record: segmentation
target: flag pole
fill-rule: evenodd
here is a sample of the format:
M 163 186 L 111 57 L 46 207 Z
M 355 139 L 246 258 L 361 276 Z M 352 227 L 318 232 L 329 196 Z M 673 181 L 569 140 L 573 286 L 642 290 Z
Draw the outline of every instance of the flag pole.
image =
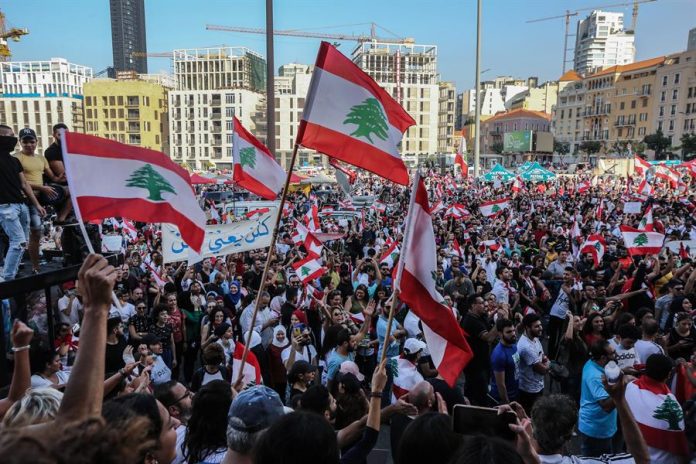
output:
M 270 263 L 274 254 L 280 223 L 282 217 L 284 204 L 286 201 L 290 183 L 296 159 L 299 144 L 295 143 L 281 198 L 281 201 L 278 209 L 272 238 L 263 272 L 259 289 L 255 300 L 255 304 L 249 330 L 247 334 L 241 336 L 246 336 L 244 349 L 240 367 L 235 384 L 242 380 L 244 367 L 248 356 L 251 336 L 257 317 L 261 295 L 265 289 L 267 273 L 270 267 Z
M 413 181 L 409 202 L 409 206 L 405 228 L 405 233 L 402 245 L 402 251 L 399 257 L 397 265 L 397 272 L 394 284 L 394 295 L 390 309 L 385 337 L 380 362 L 381 363 L 385 360 L 390 337 L 395 309 L 399 303 L 400 282 L 403 272 L 404 262 L 403 257 L 407 247 L 410 236 L 410 228 L 412 220 L 412 213 L 415 201 L 415 197 L 420 179 L 420 172 L 417 168 Z
M 85 227 L 77 199 L 75 195 L 70 196 L 74 211 L 83 239 L 90 254 L 96 254 Z M 72 182 L 72 171 L 70 159 L 70 156 L 68 156 L 66 136 L 67 132 L 65 129 L 59 129 L 63 159 L 68 187 Z M 113 304 L 120 310 L 122 309 L 120 302 L 116 296 L 113 290 L 111 294 Z

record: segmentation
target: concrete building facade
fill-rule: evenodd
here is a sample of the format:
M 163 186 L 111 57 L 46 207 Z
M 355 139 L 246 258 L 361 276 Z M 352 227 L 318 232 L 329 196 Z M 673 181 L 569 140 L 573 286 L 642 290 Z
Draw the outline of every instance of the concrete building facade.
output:
M 114 71 L 133 71 L 143 74 L 147 73 L 147 58 L 143 56 L 134 56 L 133 52 L 147 53 L 144 0 L 110 0 L 110 14 Z
M 503 143 L 505 133 L 517 131 L 551 132 L 551 114 L 521 109 L 511 111 L 498 114 L 481 123 L 481 153 L 493 153 L 496 145 Z
M 67 124 L 71 130 L 84 132 L 83 103 L 83 85 L 92 78 L 93 73 L 91 68 L 69 62 L 62 58 L 52 58 L 48 61 L 0 62 L 0 119 L 3 123 L 12 127 L 16 132 L 25 127 L 33 128 L 37 133 L 37 151 L 41 152 L 52 143 L 52 125 L 61 122 Z
M 169 129 L 167 103 L 167 89 L 159 84 L 135 78 L 122 80 L 106 79 L 96 79 L 85 84 L 84 97 L 85 129 L 86 133 L 146 148 L 169 153 L 169 144 L 168 135 Z
M 416 124 L 407 130 L 402 140 L 400 151 L 405 162 L 410 165 L 416 165 L 426 157 L 435 154 L 438 150 L 439 86 L 439 77 L 437 69 L 437 47 L 433 45 L 403 44 L 390 44 L 370 41 L 361 43 L 354 51 L 352 59 L 359 67 L 395 98 L 415 120 Z
M 522 109 L 551 113 L 553 108 L 556 103 L 558 92 L 558 82 L 547 82 L 538 87 L 531 87 L 524 91 L 518 93 L 507 100 L 505 107 L 507 110 Z
M 635 59 L 634 32 L 624 30 L 623 13 L 618 13 L 593 10 L 587 18 L 578 22 L 574 55 L 574 70 L 581 75 L 587 75 L 605 67 L 632 63 Z
M 237 117 L 245 128 L 257 135 L 257 129 L 265 133 L 265 128 L 256 128 L 254 114 L 262 110 L 265 103 L 265 60 L 259 54 L 242 47 L 214 47 L 197 49 L 180 49 L 173 52 L 174 75 L 176 88 L 168 93 L 170 158 L 193 169 L 230 168 L 232 163 L 233 116 Z
M 684 52 L 668 55 L 656 71 L 654 87 L 654 103 L 652 107 L 652 127 L 656 130 L 661 129 L 665 136 L 671 138 L 673 146 L 680 146 L 682 134 L 696 134 L 696 48 Z
M 582 78 L 572 69 L 559 78 L 558 85 L 559 90 L 557 101 L 552 113 L 552 131 L 557 142 L 568 144 L 569 153 L 576 153 L 581 142 L 584 131 L 584 122 L 583 115 L 584 109 L 585 87 Z
M 443 153 L 452 153 L 455 149 L 457 135 L 455 134 L 456 112 L 456 88 L 454 82 L 440 82 L 439 86 L 438 119 L 438 152 Z

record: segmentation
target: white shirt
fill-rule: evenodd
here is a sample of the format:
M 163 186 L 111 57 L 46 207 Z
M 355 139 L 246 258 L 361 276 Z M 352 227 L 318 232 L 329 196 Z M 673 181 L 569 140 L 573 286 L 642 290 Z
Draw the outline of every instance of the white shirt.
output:
M 277 318 L 277 315 L 268 307 L 260 309 L 259 308 L 253 329 L 261 335 L 263 345 L 265 350 L 272 341 L 273 329 L 272 327 L 268 327 L 264 330 L 262 330 L 263 325 L 272 319 Z M 240 319 L 240 323 L 243 333 L 248 333 L 250 327 L 254 309 L 254 303 L 250 303 L 243 311 Z
M 110 315 L 117 315 L 121 318 L 123 323 L 127 325 L 131 317 L 137 313 L 133 304 L 126 302 L 121 304 L 121 310 L 114 305 L 111 306 L 110 311 Z
M 68 307 L 69 300 L 70 300 L 69 296 L 65 295 L 58 300 L 58 308 L 60 312 L 59 318 L 61 323 L 64 323 L 72 326 L 79 322 L 80 319 L 79 314 L 82 311 L 83 307 L 79 300 L 75 297 L 72 302 L 70 314 L 67 316 L 64 312 Z
M 303 360 L 309 363 L 317 357 L 317 352 L 313 345 L 310 344 L 302 348 L 302 351 L 295 353 L 295 362 Z M 284 365 L 286 364 L 291 354 L 292 346 L 287 346 L 281 353 L 281 359 Z
M 632 368 L 636 364 L 642 364 L 641 359 L 636 352 L 635 348 L 626 349 L 620 344 L 615 348 L 616 352 L 616 362 L 621 369 Z
M 183 455 L 184 444 L 187 428 L 184 424 L 180 424 L 176 431 L 176 445 L 175 449 L 177 454 L 171 464 L 185 464 L 185 459 Z
M 510 304 L 510 295 L 515 291 L 512 287 L 501 280 L 496 278 L 493 285 L 491 292 L 495 296 L 498 303 L 505 303 Z
M 649 356 L 653 354 L 665 354 L 663 348 L 659 345 L 653 341 L 638 340 L 635 344 L 634 348 L 640 360 L 646 362 Z
M 519 389 L 527 393 L 537 393 L 543 391 L 544 385 L 544 375 L 534 371 L 532 365 L 541 363 L 544 355 L 543 348 L 539 339 L 530 340 L 524 333 L 520 338 L 517 344 L 517 348 L 520 359 L 519 367 L 520 371 L 519 384 Z
M 219 339 L 215 342 L 218 344 L 222 347 L 225 355 L 226 361 L 226 363 L 229 363 L 233 355 L 235 348 L 236 345 L 234 341 L 230 339 L 228 344 L 226 346 L 223 342 L 223 339 Z
M 51 387 L 53 384 L 51 381 L 37 374 L 33 374 L 30 379 L 31 384 L 31 388 Z M 58 379 L 58 385 L 65 385 L 68 381 L 70 373 L 67 371 L 57 371 L 56 375 Z

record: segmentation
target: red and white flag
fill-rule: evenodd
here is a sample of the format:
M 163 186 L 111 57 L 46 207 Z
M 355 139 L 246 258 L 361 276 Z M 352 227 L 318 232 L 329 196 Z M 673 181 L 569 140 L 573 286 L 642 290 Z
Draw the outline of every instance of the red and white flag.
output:
M 156 270 L 149 261 L 143 261 L 143 262 L 145 266 L 149 271 L 153 277 L 158 287 L 160 288 L 164 287 L 164 286 L 167 282 Z
M 430 212 L 431 216 L 436 214 L 445 209 L 445 206 L 442 200 L 438 200 L 432 207 L 431 211 Z
M 649 205 L 646 210 L 637 228 L 638 230 L 643 231 L 647 231 L 651 232 L 654 231 L 654 223 L 652 211 L 652 205 Z
M 640 176 L 645 177 L 648 171 L 653 165 L 650 164 L 642 158 L 634 154 L 634 171 Z
M 318 214 L 318 208 L 316 204 L 312 204 L 308 210 L 305 214 L 304 218 L 304 222 L 307 227 L 310 231 L 321 231 L 321 225 Z
M 601 199 L 597 206 L 596 211 L 596 218 L 600 220 L 604 219 L 603 218 L 604 212 L 604 201 L 605 200 Z
M 689 448 L 685 430 L 684 414 L 682 408 L 674 395 L 670 391 L 666 384 L 651 379 L 644 375 L 626 386 L 625 399 L 651 452 L 651 462 L 663 462 L 657 457 L 661 455 L 660 451 L 667 452 L 677 456 L 688 456 Z
M 459 242 L 455 237 L 452 244 L 452 250 L 454 254 L 460 258 L 464 259 L 464 252 L 460 246 Z
M 319 261 L 318 257 L 309 256 L 302 260 L 294 263 L 292 265 L 301 281 L 305 284 L 309 283 L 313 280 L 322 276 L 327 270 Z
M 380 264 L 387 264 L 391 270 L 392 269 L 399 255 L 400 251 L 398 246 L 396 242 L 393 242 L 381 257 L 380 260 Z
M 87 221 L 117 216 L 143 222 L 158 223 L 169 223 L 177 226 L 185 243 L 197 252 L 201 251 L 205 233 L 206 215 L 199 205 L 187 171 L 162 153 L 93 136 L 65 131 L 62 148 L 73 205 L 79 221 Z M 108 179 L 107 183 L 104 176 L 97 173 L 104 173 Z
M 652 195 L 654 190 L 650 183 L 648 183 L 646 179 L 643 179 L 640 184 L 639 184 L 637 193 L 645 197 L 648 197 Z
M 661 250 L 665 239 L 665 235 L 655 232 L 642 231 L 625 225 L 621 225 L 620 228 L 624 241 L 625 246 L 631 256 L 654 254 L 658 254 Z
M 262 384 L 262 379 L 260 365 L 255 355 L 252 351 L 248 351 L 246 361 L 243 367 L 242 385 L 247 386 L 251 384 L 258 385 Z M 236 382 L 238 375 L 245 347 L 242 343 L 236 342 L 232 358 L 232 378 L 233 382 Z
M 417 172 L 414 182 L 404 241 L 404 249 L 396 277 L 396 287 L 400 289 L 400 297 L 421 320 L 426 343 L 436 368 L 441 376 L 450 386 L 454 385 L 457 378 L 473 355 L 451 310 L 444 302 L 443 298 L 437 291 L 434 277 L 437 269 L 437 251 L 432 220 L 425 184 Z
M 133 223 L 127 219 L 123 219 L 121 224 L 123 232 L 126 232 L 130 238 L 131 242 L 137 238 L 138 234 L 138 233 Z
M 297 143 L 368 171 L 402 185 L 408 185 L 409 180 L 408 171 L 398 151 L 398 147 L 406 130 L 416 124 L 412 117 L 382 88 L 353 62 L 326 41 L 321 43 L 297 136 Z
M 598 267 L 602 259 L 606 249 L 606 243 L 602 235 L 598 234 L 591 234 L 583 244 L 580 250 L 581 253 L 588 253 L 592 255 L 595 268 Z
M 457 152 L 455 156 L 455 163 L 459 166 L 461 171 L 460 173 L 461 177 L 466 178 L 468 177 L 468 164 L 466 160 L 465 154 L 466 150 L 466 140 L 462 135 L 460 142 Z
M 309 256 L 320 257 L 323 249 L 322 242 L 310 231 L 302 224 L 296 220 L 293 220 L 294 225 L 291 238 L 295 244 L 304 246 Z
M 513 193 L 518 193 L 524 190 L 524 183 L 517 175 L 513 181 L 511 189 Z
M 479 249 L 481 252 L 485 252 L 488 247 L 491 251 L 496 251 L 500 249 L 501 245 L 497 242 L 499 241 L 492 239 L 494 240 L 487 240 L 479 242 Z
M 266 207 L 267 208 L 259 208 L 251 210 L 246 213 L 245 214 L 246 219 L 253 219 L 257 216 L 261 216 L 264 214 L 268 213 L 271 209 Z
M 371 207 L 374 210 L 381 214 L 385 213 L 387 208 L 386 204 L 383 203 L 379 201 L 375 201 Z
M 656 165 L 655 168 L 655 177 L 665 180 L 669 183 L 671 188 L 676 188 L 681 181 L 681 175 L 675 170 L 665 165 Z
M 579 193 L 584 193 L 588 191 L 591 187 L 590 183 L 586 181 L 582 181 L 577 184 L 576 188 L 576 192 Z
M 291 214 L 293 210 L 293 205 L 291 204 L 292 203 L 287 201 L 283 204 L 283 208 L 282 215 L 284 217 L 289 217 Z
M 284 186 L 287 174 L 283 168 L 279 165 L 269 149 L 244 128 L 237 118 L 233 116 L 234 125 L 233 142 L 233 156 L 234 170 L 233 179 L 238 185 L 263 198 L 274 201 Z
M 343 210 L 353 211 L 356 209 L 351 198 L 348 198 L 344 201 L 340 200 L 338 201 L 339 207 Z
M 486 217 L 492 217 L 502 213 L 504 209 L 509 208 L 509 199 L 505 198 L 504 199 L 494 200 L 490 201 L 482 202 L 479 207 L 482 215 Z
M 353 184 L 357 179 L 357 173 L 343 166 L 337 161 L 333 158 L 329 158 L 329 164 L 337 170 L 343 173 L 347 176 L 349 184 Z
M 461 204 L 455 203 L 446 210 L 445 217 L 447 218 L 452 217 L 456 219 L 466 219 L 471 216 L 470 212 Z
M 401 356 L 389 358 L 388 366 L 393 376 L 392 391 L 392 403 L 408 393 L 413 389 L 413 387 L 424 380 L 422 376 L 418 371 L 415 364 Z

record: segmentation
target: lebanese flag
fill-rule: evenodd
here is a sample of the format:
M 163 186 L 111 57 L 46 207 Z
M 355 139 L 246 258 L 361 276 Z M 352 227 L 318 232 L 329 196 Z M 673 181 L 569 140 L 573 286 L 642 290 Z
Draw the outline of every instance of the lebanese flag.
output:
M 356 181 L 357 177 L 357 173 L 343 166 L 337 161 L 333 158 L 329 158 L 329 164 L 337 170 L 345 174 L 348 178 L 348 182 L 352 185 Z
M 464 137 L 461 137 L 459 146 L 457 152 L 455 156 L 455 163 L 460 167 L 461 171 L 460 173 L 461 177 L 466 178 L 468 177 L 468 165 L 464 155 L 465 151 L 466 141 Z
M 293 206 L 290 202 L 286 201 L 283 205 L 282 215 L 283 217 L 287 217 L 290 216 L 293 210 Z
M 262 381 L 260 365 L 254 353 L 250 349 L 247 354 L 246 361 L 243 368 L 242 385 L 247 386 L 250 384 L 260 385 Z M 236 342 L 232 358 L 232 381 L 235 382 L 238 376 L 239 369 L 241 368 L 241 363 L 245 347 L 242 343 Z
M 666 384 L 655 381 L 644 375 L 634 382 L 629 383 L 626 387 L 625 398 L 632 413 L 648 446 L 680 456 L 686 456 L 690 453 L 685 431 L 685 424 L 683 418 L 683 411 L 675 396 L 670 391 Z
M 581 182 L 579 182 L 576 187 L 576 192 L 579 193 L 583 193 L 588 192 L 591 186 L 589 182 L 585 181 Z
M 333 207 L 331 206 L 323 206 L 321 211 L 328 214 L 332 213 L 335 211 Z
M 453 252 L 460 258 L 464 259 L 464 253 L 460 246 L 459 242 L 455 237 L 453 241 L 452 248 Z
M 604 201 L 602 198 L 599 203 L 596 209 L 596 218 L 600 220 L 602 220 L 604 213 Z
M 446 210 L 445 216 L 446 218 L 451 217 L 458 219 L 462 219 L 469 218 L 471 215 L 469 211 L 461 204 L 455 203 Z
M 673 169 L 663 165 L 656 165 L 655 168 L 655 177 L 662 179 L 668 182 L 672 188 L 676 188 L 681 181 L 681 177 L 679 173 Z
M 73 205 L 80 221 L 87 221 L 117 216 L 148 223 L 169 223 L 177 226 L 184 241 L 194 250 L 200 253 L 205 233 L 206 215 L 199 205 L 187 171 L 162 153 L 93 136 L 65 131 L 62 147 Z
M 511 189 L 513 193 L 518 193 L 523 190 L 524 190 L 524 184 L 522 180 L 518 177 L 515 177 L 512 184 L 512 188 Z
M 431 216 L 436 214 L 445 209 L 445 205 L 443 204 L 442 200 L 438 200 L 432 207 L 430 212 Z
M 582 233 L 578 224 L 577 219 L 575 219 L 573 223 L 573 225 L 570 231 L 570 238 L 577 242 L 579 241 L 578 239 L 582 238 Z
M 640 184 L 639 184 L 637 193 L 643 196 L 648 197 L 652 195 L 654 191 L 653 187 L 648 183 L 646 179 L 643 179 Z
M 683 242 L 684 241 L 680 242 L 678 254 L 681 259 L 685 259 L 690 257 L 690 254 L 687 246 L 686 249 Z
M 645 177 L 648 171 L 652 166 L 646 161 L 642 158 L 634 154 L 634 172 L 643 177 Z
M 500 249 L 501 245 L 496 241 L 498 240 L 484 240 L 486 241 L 481 241 L 479 244 L 479 249 L 481 252 L 485 252 L 486 248 L 488 248 L 492 251 L 496 251 Z
M 252 219 L 256 216 L 260 216 L 270 211 L 270 208 L 265 207 L 267 208 L 260 208 L 249 211 L 245 214 L 246 219 Z
M 296 245 L 304 245 L 307 252 L 310 256 L 320 257 L 323 249 L 322 242 L 310 231 L 306 227 L 296 220 L 293 220 L 294 226 L 291 238 Z
M 378 212 L 382 214 L 386 212 L 387 205 L 379 201 L 375 201 L 371 207 L 371 209 L 373 209 Z
M 392 403 L 408 393 L 413 389 L 413 387 L 424 380 L 414 364 L 401 356 L 389 358 L 388 367 L 393 375 L 392 392 Z
M 400 252 L 399 248 L 396 242 L 393 242 L 389 247 L 384 254 L 380 257 L 380 264 L 387 264 L 390 269 L 394 267 L 394 263 L 395 263 Z
M 127 219 L 123 219 L 121 224 L 122 228 L 122 230 L 128 234 L 131 240 L 131 241 L 136 239 L 138 235 L 138 233 L 133 223 Z
M 583 244 L 580 250 L 581 253 L 588 253 L 592 255 L 595 268 L 598 267 L 602 259 L 606 249 L 606 244 L 605 240 L 603 236 L 599 234 L 591 234 Z
M 287 175 L 283 168 L 279 165 L 269 150 L 249 132 L 244 128 L 237 118 L 233 116 L 234 125 L 233 142 L 233 158 L 234 168 L 233 179 L 238 185 L 263 198 L 270 200 L 275 200 L 284 186 Z
M 291 265 L 304 284 L 307 284 L 313 280 L 322 276 L 327 270 L 326 268 L 322 266 L 317 257 L 309 256 L 302 260 L 294 263 Z
M 682 163 L 681 164 L 676 167 L 686 169 L 688 174 L 693 177 L 696 178 L 696 160 L 693 160 L 688 162 Z
M 396 285 L 400 290 L 400 299 L 421 319 L 423 331 L 434 364 L 442 378 L 452 387 L 461 372 L 473 355 L 451 310 L 445 305 L 443 297 L 437 292 L 434 277 L 437 267 L 437 249 L 425 184 L 417 172 L 414 181 L 413 196 L 415 196 L 408 214 L 408 219 L 404 241 L 404 251 L 401 258 L 397 274 Z
M 301 223 L 295 219 L 293 219 L 293 230 L 291 236 L 291 238 L 296 245 L 300 245 L 303 244 L 309 233 L 309 229 Z
M 321 226 L 320 221 L 318 215 L 318 208 L 316 204 L 312 204 L 306 213 L 304 217 L 304 223 L 310 231 L 314 231 L 321 230 Z
M 154 278 L 156 283 L 159 288 L 162 288 L 167 282 L 166 280 L 162 278 L 162 277 L 151 264 L 149 261 L 143 261 L 143 262 L 145 266 L 151 273 Z
M 647 231 L 651 232 L 654 231 L 654 224 L 652 210 L 652 205 L 649 205 L 646 210 L 637 228 L 638 230 L 643 231 Z
M 408 171 L 398 151 L 398 147 L 406 130 L 415 124 L 414 120 L 389 94 L 355 64 L 327 42 L 321 42 L 297 137 L 297 144 L 313 149 L 402 185 L 408 185 L 409 179 Z
M 620 225 L 620 228 L 628 253 L 632 256 L 651 254 L 658 254 L 661 250 L 665 239 L 665 235 L 655 232 L 640 231 L 640 230 L 624 225 Z
M 509 199 L 505 198 L 503 199 L 489 201 L 481 203 L 479 207 L 481 212 L 483 216 L 487 217 L 491 217 L 496 216 L 501 213 L 504 209 L 509 208 Z
M 351 198 L 349 198 L 344 201 L 339 200 L 338 203 L 340 208 L 343 210 L 355 211 L 356 209 L 354 206 Z

